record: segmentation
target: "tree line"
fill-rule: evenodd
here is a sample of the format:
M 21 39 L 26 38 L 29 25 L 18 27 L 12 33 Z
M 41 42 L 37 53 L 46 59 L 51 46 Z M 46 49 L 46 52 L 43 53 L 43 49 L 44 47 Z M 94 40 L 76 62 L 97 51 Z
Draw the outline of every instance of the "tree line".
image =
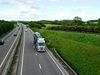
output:
M 14 27 L 14 22 L 7 21 L 1 20 L 0 21 L 0 36 L 5 33 L 13 29 Z
M 100 33 L 100 19 L 96 20 L 94 20 L 82 21 L 80 17 L 80 21 L 79 18 L 75 17 L 75 19 L 71 20 L 57 20 L 51 21 L 47 20 L 33 21 L 28 22 L 26 23 L 30 26 L 28 27 L 40 28 L 40 29 L 45 27 L 50 30 L 57 30 L 70 31 L 84 32 L 98 33 Z M 56 26 L 50 26 L 46 27 L 45 24 L 58 25 Z
M 46 25 L 38 21 L 32 21 L 28 23 L 29 27 L 40 28 L 41 30 L 42 27 L 46 27 L 44 26 Z
M 46 29 L 52 30 L 56 30 L 67 31 L 72 31 L 81 32 L 85 32 L 96 33 L 100 33 L 100 26 L 79 26 L 75 25 L 77 26 L 51 26 Z
M 50 30 L 62 30 L 62 31 L 77 31 L 77 32 L 90 32 L 90 33 L 100 33 L 100 19 L 97 20 L 82 21 L 82 20 L 54 20 L 54 21 L 42 20 L 42 21 L 39 21 L 40 23 L 44 23 L 44 24 L 53 24 L 53 25 L 57 25 L 57 26 L 50 26 L 46 28 Z M 60 25 L 58 26 L 58 25 Z
M 81 26 L 84 25 L 82 26 L 91 25 L 89 26 L 93 25 L 91 26 L 96 25 L 100 25 L 100 20 L 99 19 L 97 20 L 91 20 L 87 21 L 77 20 L 56 20 L 52 21 L 46 20 L 37 21 L 44 24 L 51 24 L 60 25 L 64 25 L 68 26 L 79 25 Z

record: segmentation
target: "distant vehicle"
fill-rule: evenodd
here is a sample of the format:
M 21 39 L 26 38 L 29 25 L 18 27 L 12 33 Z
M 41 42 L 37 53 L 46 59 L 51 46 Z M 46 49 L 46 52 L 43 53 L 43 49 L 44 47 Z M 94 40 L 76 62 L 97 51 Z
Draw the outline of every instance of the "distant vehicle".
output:
M 29 31 L 27 30 L 29 29 L 25 29 L 25 32 Z
M 42 35 L 41 37 L 40 33 L 36 32 L 34 34 L 34 43 L 37 51 L 41 52 L 45 52 L 46 51 L 45 46 L 45 41 L 43 37 L 42 39 Z
M 3 45 L 4 44 L 4 40 L 0 39 L 0 45 Z
M 14 36 L 17 36 L 17 33 L 14 33 Z
M 17 29 L 20 30 L 20 27 Z
M 17 23 L 17 27 L 19 27 L 19 25 Z
M 42 38 L 43 37 L 39 34 L 41 33 L 35 32 L 34 35 L 34 44 L 36 44 L 38 38 Z

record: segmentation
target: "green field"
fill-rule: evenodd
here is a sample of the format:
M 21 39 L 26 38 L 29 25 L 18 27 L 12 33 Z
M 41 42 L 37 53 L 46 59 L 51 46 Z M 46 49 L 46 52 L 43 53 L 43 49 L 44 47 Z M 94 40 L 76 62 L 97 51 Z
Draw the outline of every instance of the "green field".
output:
M 58 26 L 63 26 L 61 25 L 50 24 L 45 24 L 46 27 L 51 27 L 55 26 L 53 27 Z
M 40 32 L 43 37 L 45 37 L 46 41 L 50 43 L 52 47 L 56 49 L 57 51 L 65 61 L 67 61 L 71 67 L 72 67 L 81 75 L 100 75 L 100 35 L 92 34 L 81 33 L 75 32 L 67 32 L 59 31 L 43 30 L 34 29 L 32 30 Z

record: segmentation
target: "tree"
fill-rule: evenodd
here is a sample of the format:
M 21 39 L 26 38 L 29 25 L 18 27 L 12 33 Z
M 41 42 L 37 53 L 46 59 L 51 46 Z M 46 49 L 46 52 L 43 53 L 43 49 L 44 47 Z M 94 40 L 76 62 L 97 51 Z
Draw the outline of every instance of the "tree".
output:
M 5 33 L 13 29 L 14 27 L 14 22 L 4 21 L 5 20 L 0 20 L 0 36 Z
M 77 16 L 75 16 L 73 20 L 75 20 L 82 21 L 81 17 Z
M 32 22 L 29 22 L 29 26 L 31 27 L 38 28 L 46 27 L 45 26 L 43 23 L 34 21 L 30 21 Z

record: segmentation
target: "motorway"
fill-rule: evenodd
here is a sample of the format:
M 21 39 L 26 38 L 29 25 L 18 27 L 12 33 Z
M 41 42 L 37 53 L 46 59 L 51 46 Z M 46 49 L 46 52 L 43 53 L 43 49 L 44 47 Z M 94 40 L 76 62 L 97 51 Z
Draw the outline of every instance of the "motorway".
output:
M 18 68 L 17 74 L 15 75 L 68 75 L 70 74 L 66 73 L 62 66 L 61 66 L 57 63 L 49 52 L 47 49 L 46 52 L 42 52 L 42 53 L 36 51 L 36 50 L 33 43 L 34 39 L 33 41 L 33 32 L 32 30 L 28 28 L 27 33 L 25 30 L 26 28 L 23 24 L 23 42 L 21 50 Z M 5 41 L 4 45 L 0 45 L 0 70 L 1 72 L 5 62 L 7 62 L 8 55 L 10 52 L 13 45 L 15 41 L 18 36 L 19 35 L 15 36 L 14 37 L 14 33 L 18 33 L 16 34 L 20 33 L 21 29 L 21 27 L 19 31 L 18 29 L 19 28 L 16 28 L 13 30 L 8 34 L 4 37 L 3 38 Z
M 33 43 L 34 39 L 33 41 L 33 33 L 28 27 L 28 30 L 29 31 L 25 32 L 25 28 L 24 29 L 23 47 L 22 51 L 23 50 L 22 52 L 21 59 L 20 61 L 21 61 L 19 65 L 20 70 L 17 71 L 21 71 L 17 74 L 20 75 L 67 75 L 69 74 L 65 74 L 61 68 L 60 70 L 60 68 L 57 64 L 52 58 L 49 54 L 48 52 L 40 53 L 35 50 Z
M 0 45 L 0 71 L 1 71 L 7 59 L 10 52 L 11 48 L 14 43 L 15 39 L 16 41 L 17 36 L 13 36 L 15 32 L 16 33 L 18 34 L 19 32 L 18 28 L 16 28 L 12 30 L 12 31 L 2 38 L 5 42 L 4 45 Z

